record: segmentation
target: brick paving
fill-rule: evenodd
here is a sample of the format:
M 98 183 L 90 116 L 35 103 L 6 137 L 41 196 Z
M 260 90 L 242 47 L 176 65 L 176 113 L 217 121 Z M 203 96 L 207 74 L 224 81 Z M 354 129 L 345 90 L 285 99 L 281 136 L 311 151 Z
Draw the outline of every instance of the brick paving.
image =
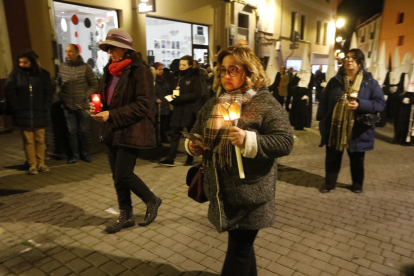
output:
M 17 169 L 24 161 L 21 143 L 18 133 L 0 135 L 1 152 L 0 189 L 0 275 L 81 275 L 162 276 L 219 275 L 224 260 L 227 243 L 227 233 L 217 233 L 206 218 L 208 205 L 191 201 L 186 194 L 185 176 L 188 168 L 182 166 L 186 156 L 182 153 L 176 160 L 176 167 L 170 168 L 163 167 L 150 160 L 138 159 L 135 171 L 163 201 L 156 221 L 147 227 L 134 227 L 109 236 L 103 232 L 105 226 L 114 221 L 116 215 L 108 211 L 109 207 L 117 211 L 117 202 L 105 153 L 95 154 L 93 162 L 67 165 L 65 161 L 49 160 L 51 173 L 31 176 Z M 324 148 L 318 148 L 319 138 L 317 130 L 313 128 L 306 131 L 295 131 L 296 139 L 292 154 L 279 160 L 279 178 L 276 195 L 277 211 L 277 221 L 273 227 L 261 230 L 255 243 L 255 247 L 260 276 L 276 275 L 281 276 L 385 276 L 414 275 L 414 211 L 413 164 L 414 148 L 393 145 L 381 140 L 376 141 L 376 149 L 366 155 L 366 174 L 363 194 L 354 194 L 348 189 L 351 183 L 348 158 L 344 157 L 338 188 L 330 194 L 319 194 L 318 189 L 324 182 Z M 143 219 L 146 207 L 137 197 L 133 197 L 135 215 L 138 221 Z

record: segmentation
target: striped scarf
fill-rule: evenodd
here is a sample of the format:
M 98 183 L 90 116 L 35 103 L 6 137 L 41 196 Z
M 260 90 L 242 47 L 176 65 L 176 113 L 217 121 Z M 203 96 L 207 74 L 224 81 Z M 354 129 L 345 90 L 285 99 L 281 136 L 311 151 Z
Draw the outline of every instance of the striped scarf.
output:
M 360 70 L 355 79 L 354 83 L 351 85 L 348 76 L 344 76 L 344 90 L 341 97 L 336 104 L 333 113 L 328 145 L 330 148 L 335 149 L 339 151 L 343 151 L 349 147 L 355 118 L 354 111 L 350 110 L 346 110 L 349 103 L 349 98 L 352 93 L 358 95 L 363 78 L 363 72 L 364 71 Z
M 206 164 L 210 166 L 218 166 L 222 169 L 229 169 L 232 165 L 232 145 L 230 140 L 229 131 L 232 126 L 237 124 L 237 121 L 233 122 L 226 122 L 220 110 L 220 105 L 226 106 L 235 102 L 242 105 L 246 104 L 248 102 L 256 95 L 257 91 L 251 89 L 245 92 L 244 88 L 238 90 L 225 93 L 218 97 L 216 105 L 213 108 L 204 128 L 204 142 L 209 150 L 207 150 L 204 156 Z

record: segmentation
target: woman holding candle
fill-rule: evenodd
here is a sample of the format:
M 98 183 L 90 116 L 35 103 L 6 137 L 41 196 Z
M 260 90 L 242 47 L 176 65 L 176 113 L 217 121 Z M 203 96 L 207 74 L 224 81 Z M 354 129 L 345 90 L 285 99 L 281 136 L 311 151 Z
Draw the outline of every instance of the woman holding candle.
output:
M 142 226 L 146 226 L 155 220 L 161 201 L 134 172 L 135 165 L 139 150 L 155 147 L 154 112 L 154 83 L 151 71 L 147 64 L 143 61 L 142 56 L 132 48 L 132 37 L 122 29 L 111 29 L 108 33 L 106 40 L 99 45 L 100 49 L 107 52 L 110 56 L 109 62 L 104 69 L 104 87 L 101 95 L 102 111 L 92 116 L 95 120 L 104 123 L 102 129 L 102 138 L 108 149 L 108 157 L 114 181 L 119 204 L 120 216 L 114 224 L 105 228 L 108 233 L 115 233 L 124 228 L 131 227 L 135 225 L 132 209 L 131 192 L 140 197 L 147 206 L 144 222 L 138 224 Z M 91 103 L 91 112 L 95 113 L 94 103 Z
M 14 69 L 7 78 L 5 92 L 9 108 L 13 115 L 14 122 L 21 130 L 27 161 L 30 167 L 28 173 L 34 175 L 40 172 L 49 172 L 49 168 L 45 164 L 45 153 L 46 149 L 45 138 L 45 128 L 49 123 L 49 112 L 52 102 L 53 93 L 51 81 L 49 73 L 40 67 L 37 61 L 37 56 L 35 52 L 31 50 L 25 50 L 17 56 L 17 61 Z
M 254 241 L 259 230 L 266 227 L 271 227 L 275 220 L 275 194 L 277 175 L 277 158 L 290 154 L 293 144 L 293 138 L 287 113 L 268 91 L 269 80 L 260 62 L 251 48 L 240 45 L 235 45 L 219 52 L 216 78 L 214 84 L 214 90 L 218 91 L 219 97 L 211 98 L 198 113 L 196 122 L 191 132 L 204 137 L 206 149 L 190 141 L 186 141 L 187 152 L 195 156 L 203 155 L 204 169 L 204 191 L 210 203 L 208 214 L 209 219 L 219 232 L 228 231 L 229 235 L 229 243 L 226 257 L 221 275 L 226 276 L 232 275 L 245 276 L 257 275 L 256 261 L 253 246 Z M 241 112 L 237 127 L 230 122 L 226 122 L 221 110 L 221 104 L 225 107 L 233 103 L 229 100 L 221 101 L 225 98 L 240 100 Z M 240 147 L 242 156 L 242 170 L 244 167 L 245 179 L 240 178 L 236 155 L 235 146 Z M 231 117 L 240 114 L 228 114 Z
M 322 139 L 320 146 L 326 145 L 326 150 L 325 169 L 326 173 L 325 184 L 320 190 L 321 193 L 327 193 L 335 189 L 336 183 L 340 169 L 343 151 L 347 150 L 350 160 L 352 183 L 351 190 L 355 193 L 361 193 L 362 191 L 364 176 L 364 160 L 365 152 L 374 149 L 375 124 L 369 125 L 363 123 L 357 120 L 358 115 L 373 114 L 380 112 L 384 109 L 386 103 L 383 92 L 378 83 L 369 72 L 365 71 L 364 66 L 364 54 L 358 49 L 352 49 L 347 52 L 344 60 L 344 64 L 336 76 L 329 81 L 321 97 L 317 114 L 317 118 Z

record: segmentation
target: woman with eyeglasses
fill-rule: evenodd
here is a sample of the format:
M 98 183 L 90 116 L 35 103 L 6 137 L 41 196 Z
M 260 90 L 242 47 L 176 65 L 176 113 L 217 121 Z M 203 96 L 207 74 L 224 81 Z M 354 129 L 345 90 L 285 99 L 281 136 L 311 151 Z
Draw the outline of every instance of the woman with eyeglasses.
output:
M 137 224 L 145 226 L 153 222 L 157 216 L 158 209 L 162 202 L 134 172 L 137 157 L 140 149 L 154 148 L 156 144 L 154 124 L 154 80 L 150 69 L 143 59 L 141 54 L 132 48 L 133 44 L 131 36 L 122 29 L 115 28 L 109 31 L 105 40 L 98 47 L 110 55 L 110 59 L 104 70 L 104 85 L 101 95 L 102 111 L 91 116 L 95 120 L 103 123 L 101 136 L 107 147 L 107 154 L 115 185 L 119 205 L 120 215 L 116 222 L 105 229 L 110 234 L 118 232 L 124 228 L 133 227 L 135 222 L 132 210 L 131 192 L 138 196 L 147 206 L 146 214 L 143 222 Z M 91 112 L 95 113 L 95 106 L 91 103 Z
M 364 64 L 364 54 L 358 49 L 351 49 L 346 54 L 343 65 L 336 76 L 329 81 L 323 93 L 318 107 L 317 118 L 321 135 L 321 147 L 326 145 L 325 171 L 326 173 L 325 184 L 320 190 L 321 193 L 328 193 L 335 188 L 340 169 L 342 156 L 345 149 L 348 153 L 350 160 L 352 183 L 351 191 L 355 193 L 361 193 L 363 188 L 364 172 L 364 162 L 365 152 L 374 149 L 375 124 L 369 121 L 379 112 L 383 110 L 386 104 L 383 92 L 378 83 L 369 72 L 365 71 Z
M 188 153 L 195 156 L 202 156 L 204 164 L 204 191 L 209 201 L 208 219 L 216 228 L 218 232 L 228 232 L 229 239 L 227 252 L 221 276 L 253 276 L 257 275 L 256 261 L 253 245 L 259 229 L 273 226 L 275 219 L 275 194 L 277 175 L 277 158 L 289 154 L 293 146 L 293 138 L 287 113 L 268 91 L 269 78 L 264 71 L 259 59 L 255 55 L 251 48 L 240 45 L 235 45 L 219 52 L 216 78 L 214 84 L 214 90 L 218 92 L 218 97 L 211 98 L 198 113 L 196 122 L 191 132 L 204 138 L 204 148 L 191 141 L 186 140 L 186 148 Z M 241 113 L 237 126 L 230 122 L 225 121 L 221 110 L 229 105 L 237 104 L 241 106 Z M 235 146 L 241 149 L 245 178 L 240 178 L 236 159 Z

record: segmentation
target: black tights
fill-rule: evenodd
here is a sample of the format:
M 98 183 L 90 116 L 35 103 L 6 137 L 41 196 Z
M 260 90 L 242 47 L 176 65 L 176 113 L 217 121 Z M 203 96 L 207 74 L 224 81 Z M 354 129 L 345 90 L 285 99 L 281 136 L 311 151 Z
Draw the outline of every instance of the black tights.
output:
M 228 248 L 221 276 L 257 276 L 257 271 L 255 254 L 253 244 L 259 230 L 232 230 L 228 232 L 229 236 Z

